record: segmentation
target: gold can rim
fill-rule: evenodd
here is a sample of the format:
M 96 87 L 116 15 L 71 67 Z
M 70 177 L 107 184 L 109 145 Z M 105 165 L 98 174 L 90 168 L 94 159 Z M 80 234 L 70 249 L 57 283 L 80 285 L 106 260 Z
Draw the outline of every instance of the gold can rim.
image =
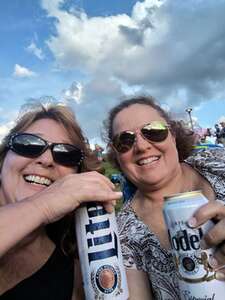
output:
M 190 197 L 201 194 L 202 196 L 202 192 L 201 190 L 197 190 L 195 191 L 191 191 L 180 193 L 173 194 L 169 196 L 165 196 L 164 199 L 166 201 L 168 201 L 175 198 L 177 199 L 182 198 Z

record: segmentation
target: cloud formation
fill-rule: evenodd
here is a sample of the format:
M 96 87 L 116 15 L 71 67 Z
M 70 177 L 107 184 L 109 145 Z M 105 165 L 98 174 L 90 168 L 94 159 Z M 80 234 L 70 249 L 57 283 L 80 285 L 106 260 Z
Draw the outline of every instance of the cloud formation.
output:
M 225 20 L 224 16 L 225 6 L 225 0 L 191 0 L 187 1 L 173 0 L 147 0 L 137 1 L 129 15 L 125 13 L 90 17 L 82 8 L 77 8 L 74 3 L 84 1 L 56 0 L 40 0 L 37 5 L 41 4 L 44 10 L 36 11 L 34 20 L 35 29 L 31 31 L 32 40 L 27 40 L 27 30 L 24 34 L 24 44 L 19 43 L 14 38 L 15 46 L 9 49 L 15 49 L 15 56 L 9 55 L 10 59 L 2 75 L 8 74 L 10 68 L 10 77 L 1 77 L 0 93 L 2 102 L 7 103 L 8 107 L 18 108 L 22 100 L 31 98 L 38 99 L 43 96 L 50 95 L 72 105 L 78 118 L 90 137 L 100 136 L 100 125 L 108 110 L 122 98 L 137 93 L 151 94 L 161 101 L 165 107 L 170 108 L 181 118 L 188 118 L 184 108 L 193 107 L 193 118 L 204 115 L 204 119 L 211 127 L 212 119 L 218 120 L 220 115 L 224 115 L 225 92 L 224 88 L 225 80 Z M 217 114 L 212 114 L 209 108 L 210 99 L 217 109 Z M 86 5 L 91 13 L 97 13 L 91 1 Z M 6 114 L 2 114 L 3 122 L 7 123 Z M 11 64 L 15 65 L 13 77 L 12 73 Z M 35 64 L 39 77 L 33 70 Z M 24 61 L 30 61 L 29 65 L 24 65 Z M 32 9 L 33 5 L 29 3 L 28 9 Z M 108 1 L 104 7 L 108 8 Z
M 6 135 L 7 133 L 8 135 L 9 130 L 13 127 L 14 123 L 13 121 L 10 121 L 5 124 L 3 125 L 0 125 L 0 142 Z M 1 112 L 1 108 L 0 110 Z
M 74 81 L 68 89 L 64 89 L 62 92 L 62 99 L 64 99 L 66 101 L 74 101 L 79 104 L 80 103 L 82 102 L 82 88 L 83 88 L 81 83 Z
M 26 47 L 26 50 L 30 53 L 35 55 L 35 56 L 41 60 L 42 60 L 46 57 L 45 56 L 41 48 L 38 48 L 34 42 L 31 42 L 29 46 Z
M 14 72 L 13 74 L 14 76 L 19 78 L 32 77 L 37 75 L 36 73 L 23 66 L 19 65 L 20 64 L 15 64 L 14 68 Z
M 72 7 L 65 9 L 65 0 L 42 0 L 42 7 L 54 21 L 54 33 L 48 38 L 46 42 L 55 60 L 57 67 L 62 70 L 81 72 L 85 78 L 78 89 L 77 82 L 63 91 L 65 99 L 73 101 L 76 110 L 81 119 L 83 124 L 87 124 L 86 119 L 90 120 L 86 126 L 91 133 L 99 128 L 99 123 L 108 109 L 123 97 L 136 92 L 150 94 L 169 107 L 181 117 L 185 115 L 185 108 L 192 106 L 197 106 L 211 99 L 224 101 L 225 71 L 225 20 L 224 16 L 225 6 L 225 0 L 212 1 L 194 0 L 185 1 L 175 0 L 145 0 L 141 2 L 137 1 L 130 15 L 124 14 L 105 16 L 88 16 L 85 12 Z M 97 115 L 99 121 L 93 120 L 93 112 Z
M 51 17 L 56 18 L 55 26 L 56 34 L 48 39 L 47 43 L 58 65 L 63 69 L 78 69 L 97 78 L 99 73 L 104 73 L 105 77 L 117 79 L 128 86 L 140 86 L 144 91 L 152 94 L 168 103 L 179 102 L 181 107 L 194 103 L 205 101 L 210 98 L 224 98 L 225 40 L 225 19 L 223 15 L 225 8 L 225 1 L 201 1 L 191 0 L 187 2 L 176 0 L 159 1 L 155 0 L 146 0 L 142 2 L 137 2 L 132 11 L 131 16 L 125 14 L 103 17 L 90 17 L 84 12 L 72 13 L 61 8 L 62 1 L 43 0 L 43 6 Z

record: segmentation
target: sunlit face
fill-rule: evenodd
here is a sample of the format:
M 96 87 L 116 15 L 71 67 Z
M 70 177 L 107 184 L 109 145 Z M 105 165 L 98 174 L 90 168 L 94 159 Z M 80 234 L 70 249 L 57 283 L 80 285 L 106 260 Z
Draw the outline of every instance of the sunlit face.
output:
M 47 149 L 43 154 L 36 158 L 27 158 L 19 155 L 10 150 L 8 151 L 4 160 L 1 172 L 0 200 L 0 204 L 3 205 L 7 203 L 13 203 L 30 196 L 42 190 L 59 178 L 71 173 L 75 172 L 74 168 L 66 167 L 58 164 L 53 161 L 52 155 L 50 149 Z M 52 119 L 42 119 L 35 122 L 23 132 L 35 134 L 50 142 L 61 143 L 72 143 L 64 127 Z
M 120 166 L 125 175 L 138 187 L 146 188 L 147 184 L 151 185 L 151 189 L 155 185 L 160 186 L 166 183 L 177 171 L 179 167 L 178 155 L 175 142 L 175 139 L 170 132 L 165 141 L 157 143 L 152 143 L 143 138 L 138 130 L 142 126 L 153 121 L 162 121 L 168 123 L 159 115 L 158 111 L 147 105 L 141 104 L 134 104 L 120 111 L 116 116 L 113 123 L 113 136 L 126 130 L 137 131 L 136 141 L 131 149 L 125 153 L 116 153 L 117 159 Z

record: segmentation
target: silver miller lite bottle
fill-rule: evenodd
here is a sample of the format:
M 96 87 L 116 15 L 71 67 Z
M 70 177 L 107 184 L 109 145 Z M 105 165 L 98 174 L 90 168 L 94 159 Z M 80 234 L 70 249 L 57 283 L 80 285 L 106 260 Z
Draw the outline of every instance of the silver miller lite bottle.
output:
M 76 210 L 75 215 L 76 231 L 76 235 L 78 246 L 79 257 L 80 261 L 86 300 L 127 300 L 129 296 L 125 270 L 123 263 L 115 215 L 114 213 L 108 214 L 102 206 L 94 202 L 90 202 Z
M 196 229 L 190 228 L 187 224 L 188 220 L 200 206 L 207 203 L 208 201 L 200 191 L 194 191 L 173 195 L 165 198 L 165 202 L 163 210 L 164 216 L 168 229 L 170 243 L 179 281 L 180 296 L 182 300 L 198 299 L 217 300 L 225 299 L 225 282 L 219 281 L 216 278 L 216 271 L 209 265 L 209 258 L 214 254 L 214 248 L 204 250 L 200 248 L 200 241 L 204 234 L 213 226 L 213 222 L 209 221 Z

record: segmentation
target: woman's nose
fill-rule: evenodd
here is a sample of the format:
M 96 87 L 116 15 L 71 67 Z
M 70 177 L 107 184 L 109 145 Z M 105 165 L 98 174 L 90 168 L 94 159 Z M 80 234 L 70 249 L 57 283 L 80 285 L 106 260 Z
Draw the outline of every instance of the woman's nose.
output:
M 51 149 L 48 149 L 38 157 L 36 159 L 36 163 L 41 164 L 46 167 L 52 167 L 54 165 L 54 161 L 51 151 Z
M 144 151 L 146 149 L 151 147 L 152 146 L 150 142 L 145 139 L 140 132 L 136 132 L 136 137 L 134 145 L 134 149 L 137 151 Z

